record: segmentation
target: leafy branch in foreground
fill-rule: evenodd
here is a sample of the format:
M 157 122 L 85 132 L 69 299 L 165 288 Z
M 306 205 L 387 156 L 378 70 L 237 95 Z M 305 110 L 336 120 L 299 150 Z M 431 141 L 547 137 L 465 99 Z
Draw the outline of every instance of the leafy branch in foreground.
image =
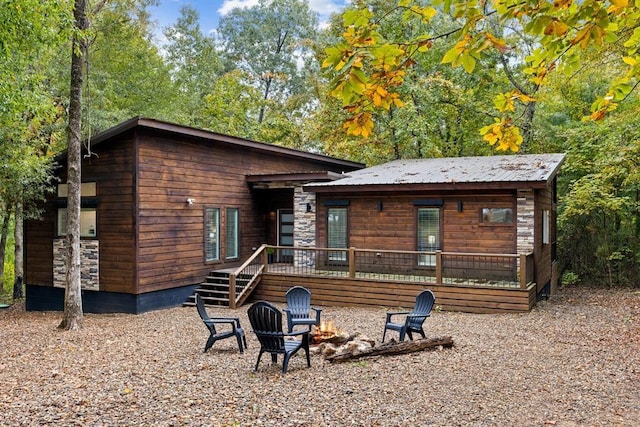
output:
M 443 38 L 455 37 L 455 45 L 442 56 L 442 63 L 462 68 L 469 73 L 473 73 L 483 53 L 492 49 L 504 54 L 514 48 L 499 31 L 508 28 L 516 28 L 538 46 L 524 59 L 524 71 L 532 83 L 537 86 L 545 84 L 550 74 L 560 72 L 568 76 L 575 72 L 583 64 L 583 55 L 594 50 L 615 52 L 617 74 L 610 84 L 607 91 L 591 103 L 591 113 L 584 120 L 601 120 L 618 106 L 638 85 L 640 74 L 640 1 L 620 0 L 557 0 L 553 1 L 527 0 L 460 1 L 434 0 L 430 6 L 419 0 L 398 0 L 392 2 L 385 13 L 374 14 L 366 1 L 358 1 L 342 15 L 344 31 L 341 40 L 325 50 L 326 56 L 322 66 L 332 71 L 333 77 L 331 94 L 342 101 L 343 108 L 350 114 L 343 126 L 349 134 L 367 137 L 373 130 L 372 110 L 403 106 L 403 101 L 396 89 L 403 83 L 407 69 L 415 64 L 415 54 L 430 50 L 434 43 Z M 484 140 L 502 150 L 518 151 L 522 140 L 514 106 L 516 102 L 526 105 L 538 101 L 533 97 L 518 91 L 497 94 L 494 106 L 499 114 L 495 122 L 481 129 Z M 460 25 L 445 34 L 422 33 L 416 37 L 390 40 L 382 32 L 380 22 L 398 14 L 402 17 L 399 25 L 411 26 L 428 24 L 437 14 L 449 14 Z

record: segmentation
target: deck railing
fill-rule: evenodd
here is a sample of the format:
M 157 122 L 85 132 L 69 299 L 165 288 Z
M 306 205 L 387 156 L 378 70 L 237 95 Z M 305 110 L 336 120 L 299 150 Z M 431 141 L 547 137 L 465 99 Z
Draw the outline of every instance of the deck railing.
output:
M 267 262 L 264 272 L 292 274 L 310 276 L 329 276 L 391 281 L 414 282 L 426 282 L 447 285 L 462 285 L 504 288 L 525 288 L 534 281 L 534 269 L 533 254 L 496 254 L 405 251 L 379 250 L 350 248 L 345 249 L 266 246 L 263 252 Z
M 262 245 L 249 259 L 233 272 L 229 274 L 229 304 L 230 308 L 235 308 L 242 303 L 259 281 L 260 275 L 263 272 L 268 261 L 266 255 L 266 245 Z

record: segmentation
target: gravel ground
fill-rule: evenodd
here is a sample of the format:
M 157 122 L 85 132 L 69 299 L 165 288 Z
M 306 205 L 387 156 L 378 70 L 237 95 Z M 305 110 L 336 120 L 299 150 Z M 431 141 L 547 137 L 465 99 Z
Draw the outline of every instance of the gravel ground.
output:
M 570 287 L 528 313 L 484 315 L 436 311 L 424 324 L 429 337 L 453 336 L 455 348 L 367 359 L 357 362 L 330 364 L 319 355 L 312 356 L 310 369 L 301 354 L 292 357 L 287 375 L 280 375 L 281 365 L 272 365 L 266 354 L 257 372 L 252 371 L 260 348 L 245 316 L 248 305 L 236 310 L 209 310 L 214 314 L 239 316 L 247 332 L 249 349 L 241 355 L 233 339 L 218 341 L 208 353 L 201 353 L 208 334 L 194 307 L 182 307 L 136 315 L 85 315 L 85 328 L 77 333 L 56 330 L 62 313 L 25 312 L 19 304 L 0 311 L 0 425 L 110 426 L 114 425 L 205 426 L 488 426 L 640 426 L 640 292 L 631 289 L 609 290 Z M 324 308 L 323 319 L 332 319 L 339 328 L 381 340 L 386 308 Z

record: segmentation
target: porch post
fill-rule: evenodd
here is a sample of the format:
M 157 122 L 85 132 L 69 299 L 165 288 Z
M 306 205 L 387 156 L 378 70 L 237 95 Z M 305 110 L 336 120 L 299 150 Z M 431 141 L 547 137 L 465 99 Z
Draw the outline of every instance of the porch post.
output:
M 268 252 L 266 246 L 267 245 L 262 245 L 261 250 L 262 250 L 261 255 L 261 262 L 263 266 L 263 273 L 269 272 L 268 271 Z
M 236 308 L 236 300 L 235 302 L 236 296 L 236 278 L 235 274 L 230 274 L 229 277 L 229 308 L 234 309 Z
M 349 267 L 349 278 L 355 278 L 356 269 L 355 262 L 355 248 L 351 247 L 348 251 Z
M 520 270 L 520 288 L 522 289 L 526 289 L 527 285 L 527 255 L 525 254 L 520 254 L 519 256 Z
M 435 269 L 436 276 L 436 284 L 442 284 L 442 252 L 443 251 L 437 250 L 435 255 L 436 261 L 436 266 L 435 264 L 436 270 Z

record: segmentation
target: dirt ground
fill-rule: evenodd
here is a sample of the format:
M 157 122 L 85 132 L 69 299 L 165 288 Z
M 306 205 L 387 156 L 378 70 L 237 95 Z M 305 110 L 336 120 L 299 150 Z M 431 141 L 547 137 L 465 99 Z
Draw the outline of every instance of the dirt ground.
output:
M 182 307 L 141 314 L 85 315 L 85 328 L 78 332 L 58 331 L 61 312 L 26 312 L 20 303 L 0 311 L 0 425 L 7 426 L 425 426 L 640 426 L 640 289 L 566 288 L 528 313 L 483 315 L 435 311 L 424 325 L 429 337 L 452 336 L 454 348 L 331 364 L 318 355 L 312 356 L 310 369 L 301 354 L 292 357 L 287 375 L 281 375 L 281 365 L 271 365 L 269 357 L 264 355 L 257 372 L 253 371 L 260 347 L 245 315 L 249 305 L 236 309 L 210 309 L 211 315 L 238 316 L 247 333 L 248 349 L 241 355 L 233 339 L 220 341 L 207 353 L 202 352 L 208 333 L 193 307 Z M 380 342 L 386 312 L 397 307 L 361 308 L 324 307 L 323 318 L 334 322 L 341 330 L 361 333 Z

